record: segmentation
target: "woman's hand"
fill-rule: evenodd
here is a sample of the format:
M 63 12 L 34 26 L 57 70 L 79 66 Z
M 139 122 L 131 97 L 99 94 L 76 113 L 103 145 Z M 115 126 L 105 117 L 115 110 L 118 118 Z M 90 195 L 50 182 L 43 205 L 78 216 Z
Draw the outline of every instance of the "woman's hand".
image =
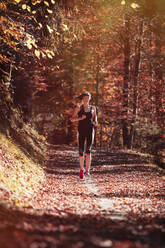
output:
M 82 115 L 82 117 L 80 117 L 80 120 L 82 120 L 86 119 L 86 115 Z
M 82 115 L 82 117 L 74 117 L 70 118 L 71 123 L 72 122 L 84 120 L 86 117 L 86 115 Z
M 93 124 L 96 128 L 98 126 L 98 122 L 97 121 L 93 121 Z

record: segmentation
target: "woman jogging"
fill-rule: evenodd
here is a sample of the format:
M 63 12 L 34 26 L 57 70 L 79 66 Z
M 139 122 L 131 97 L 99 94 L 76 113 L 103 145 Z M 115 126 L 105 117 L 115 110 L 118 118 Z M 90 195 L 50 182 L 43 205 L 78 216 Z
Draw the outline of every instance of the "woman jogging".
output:
M 97 126 L 97 121 L 96 108 L 93 106 L 89 105 L 89 102 L 91 98 L 91 94 L 89 92 L 85 92 L 80 96 L 81 98 L 83 103 L 80 107 L 78 106 L 76 107 L 72 117 L 71 120 L 72 122 L 77 121 L 78 121 L 78 138 L 79 152 L 80 172 L 80 179 L 84 179 L 84 175 L 89 176 L 90 176 L 91 156 L 91 149 L 94 139 L 94 126 Z M 86 159 L 85 174 L 84 171 L 84 162 L 85 158 L 84 153 L 85 151 L 86 155 Z M 84 151 L 85 148 L 85 142 L 86 144 L 86 150 Z

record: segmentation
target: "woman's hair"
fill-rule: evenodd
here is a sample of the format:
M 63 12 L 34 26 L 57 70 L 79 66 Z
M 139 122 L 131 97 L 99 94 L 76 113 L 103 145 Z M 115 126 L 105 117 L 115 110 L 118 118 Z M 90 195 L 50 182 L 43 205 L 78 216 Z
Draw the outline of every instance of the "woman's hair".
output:
M 90 93 L 86 91 L 87 92 L 83 92 L 82 94 L 75 98 L 78 100 L 82 100 L 84 96 L 89 96 L 89 98 L 91 98 L 91 94 Z
M 82 100 L 84 96 L 89 96 L 91 99 L 91 94 L 90 93 L 86 91 L 87 92 L 83 92 L 80 96 L 76 97 L 80 100 Z
M 91 94 L 90 93 L 86 91 L 87 92 L 82 93 L 82 99 L 84 96 L 88 96 L 91 97 Z

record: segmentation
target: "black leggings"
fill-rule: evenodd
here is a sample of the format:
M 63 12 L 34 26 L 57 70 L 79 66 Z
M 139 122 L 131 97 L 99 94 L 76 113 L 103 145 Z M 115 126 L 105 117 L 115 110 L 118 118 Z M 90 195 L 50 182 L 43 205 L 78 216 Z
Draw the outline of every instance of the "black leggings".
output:
M 94 137 L 94 129 L 90 130 L 92 131 L 84 132 L 78 132 L 78 137 L 79 151 L 79 155 L 82 156 L 83 156 L 84 152 L 85 140 L 86 142 L 86 154 L 89 155 L 91 154 L 91 148 L 93 143 Z

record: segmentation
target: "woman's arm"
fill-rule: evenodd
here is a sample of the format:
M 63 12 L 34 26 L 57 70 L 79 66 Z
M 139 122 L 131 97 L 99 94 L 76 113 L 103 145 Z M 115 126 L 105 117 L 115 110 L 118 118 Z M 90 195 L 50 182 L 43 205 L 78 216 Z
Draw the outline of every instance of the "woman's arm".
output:
M 75 109 L 73 114 L 71 118 L 70 119 L 71 122 L 79 121 L 85 119 L 86 117 L 84 114 L 82 117 L 78 117 L 78 113 L 80 109 L 77 105 L 77 107 Z
M 93 120 L 95 120 L 93 122 L 94 126 L 97 126 L 98 124 L 97 118 L 96 107 L 92 107 L 94 108 Z

